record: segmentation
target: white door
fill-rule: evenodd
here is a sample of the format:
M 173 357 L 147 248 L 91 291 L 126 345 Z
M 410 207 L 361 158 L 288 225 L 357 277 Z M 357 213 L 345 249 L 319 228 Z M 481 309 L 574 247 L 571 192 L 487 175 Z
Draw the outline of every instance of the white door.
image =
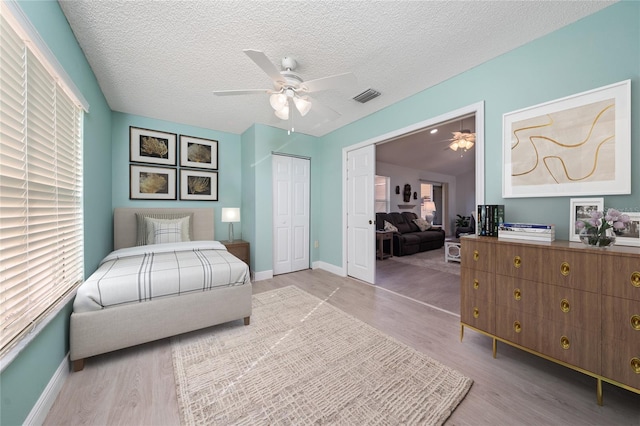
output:
M 310 161 L 306 159 L 277 155 L 272 156 L 273 192 L 273 275 L 296 271 L 309 268 L 309 197 L 310 175 Z
M 375 164 L 375 147 L 373 144 L 347 153 L 347 275 L 351 276 L 369 283 L 374 283 L 375 269 L 375 215 L 373 210 L 374 204 Z

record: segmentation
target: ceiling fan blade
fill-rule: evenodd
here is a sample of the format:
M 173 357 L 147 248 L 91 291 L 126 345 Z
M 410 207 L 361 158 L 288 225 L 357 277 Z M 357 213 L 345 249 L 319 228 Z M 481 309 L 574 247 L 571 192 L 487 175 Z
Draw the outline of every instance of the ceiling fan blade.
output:
M 283 77 L 280 73 L 276 66 L 272 63 L 262 51 L 247 49 L 243 49 L 244 53 L 270 77 L 273 81 L 275 86 L 281 85 L 285 82 Z
M 308 92 L 314 92 L 331 89 L 350 88 L 357 84 L 357 77 L 352 73 L 344 73 L 303 82 L 300 86 L 303 91 Z
M 267 93 L 268 94 L 273 93 L 273 91 L 268 89 L 249 89 L 247 90 L 229 90 L 213 91 L 213 94 L 217 96 L 243 95 L 259 94 L 263 94 Z
M 342 115 L 331 108 L 324 105 L 319 102 L 315 99 L 311 99 L 312 105 L 310 112 L 311 112 L 315 115 L 320 117 L 324 119 L 323 122 L 336 120 Z

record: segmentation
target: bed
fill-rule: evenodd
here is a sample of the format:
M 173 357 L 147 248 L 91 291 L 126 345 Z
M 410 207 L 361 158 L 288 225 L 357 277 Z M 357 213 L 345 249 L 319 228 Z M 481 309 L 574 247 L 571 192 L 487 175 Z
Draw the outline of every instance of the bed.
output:
M 103 260 L 98 268 L 78 289 L 70 322 L 70 357 L 74 371 L 83 370 L 85 358 L 203 328 L 243 318 L 245 326 L 250 323 L 252 289 L 248 265 L 228 252 L 222 244 L 214 240 L 214 209 L 184 209 L 116 208 L 114 212 L 114 251 Z M 170 231 L 180 235 L 175 241 L 166 236 Z M 169 262 L 175 262 L 180 272 L 170 267 Z M 157 240 L 152 242 L 154 231 Z

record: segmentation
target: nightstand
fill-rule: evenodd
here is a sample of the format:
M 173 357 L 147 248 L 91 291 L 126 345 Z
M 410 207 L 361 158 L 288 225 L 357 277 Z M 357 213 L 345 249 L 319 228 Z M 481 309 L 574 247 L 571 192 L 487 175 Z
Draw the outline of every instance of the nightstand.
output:
M 229 252 L 243 261 L 248 265 L 250 260 L 250 247 L 248 242 L 241 240 L 234 240 L 233 242 L 229 241 L 219 241 L 226 247 Z

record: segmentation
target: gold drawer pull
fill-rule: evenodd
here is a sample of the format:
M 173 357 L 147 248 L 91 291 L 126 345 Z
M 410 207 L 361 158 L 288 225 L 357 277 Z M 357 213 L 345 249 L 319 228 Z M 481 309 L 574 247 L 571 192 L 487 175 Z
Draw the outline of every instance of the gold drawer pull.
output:
M 570 341 L 569 340 L 566 336 L 562 336 L 561 339 L 561 344 L 562 348 L 566 350 L 569 349 L 570 345 Z
M 560 273 L 564 276 L 568 276 L 570 273 L 570 266 L 568 262 L 562 262 L 561 266 L 560 267 Z
M 631 327 L 635 330 L 640 331 L 640 315 L 633 315 L 630 319 Z
M 515 256 L 513 262 L 515 268 L 520 268 L 522 262 L 520 256 Z
M 640 288 L 640 272 L 636 271 L 634 271 L 631 275 L 630 279 L 631 283 L 634 287 Z
M 570 311 L 570 305 L 568 300 L 566 299 L 562 299 L 560 305 L 562 312 L 567 313 Z
M 474 307 L 473 312 L 473 316 L 474 318 L 478 318 L 479 316 L 479 309 L 476 307 Z
M 521 300 L 521 290 L 519 288 L 515 288 L 513 292 L 514 299 L 518 301 Z
M 474 261 L 478 261 L 479 259 L 479 254 L 478 250 L 474 250 L 473 255 L 473 259 Z
M 479 287 L 479 281 L 476 279 L 474 279 L 473 286 L 474 290 L 477 290 Z
M 514 330 L 516 333 L 520 333 L 521 331 L 521 323 L 519 321 L 515 321 L 513 325 Z
M 631 359 L 630 364 L 632 368 L 636 374 L 640 374 L 640 359 L 636 357 L 635 357 Z

